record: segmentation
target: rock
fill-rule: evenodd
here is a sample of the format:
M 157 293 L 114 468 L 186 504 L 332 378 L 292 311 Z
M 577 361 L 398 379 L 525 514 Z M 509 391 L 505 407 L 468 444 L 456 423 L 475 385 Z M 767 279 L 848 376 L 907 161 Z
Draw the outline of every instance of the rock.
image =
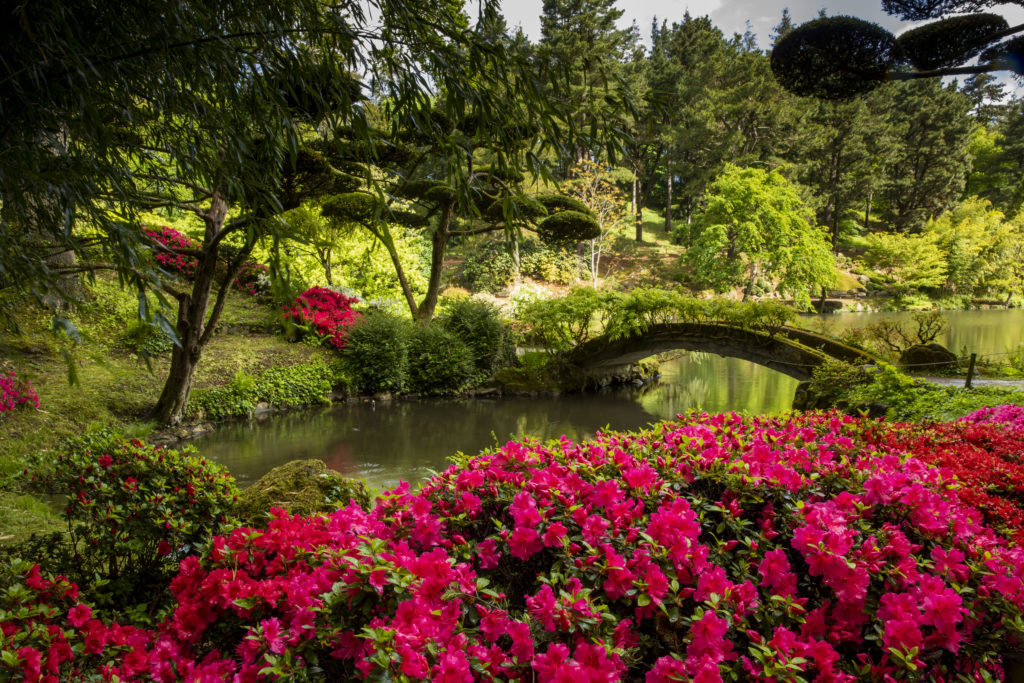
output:
M 936 342 L 923 345 L 914 345 L 903 351 L 898 362 L 900 366 L 915 372 L 932 373 L 953 369 L 957 366 L 957 357 L 950 351 Z
M 250 524 L 258 523 L 273 507 L 281 507 L 293 514 L 307 515 L 331 512 L 348 504 L 351 499 L 364 509 L 370 509 L 372 497 L 369 490 L 363 482 L 347 478 L 328 468 L 322 460 L 311 459 L 292 461 L 273 469 L 242 492 L 236 505 L 235 512 Z
M 264 401 L 260 401 L 254 406 L 253 411 L 253 415 L 259 415 L 272 412 L 274 410 L 269 403 Z

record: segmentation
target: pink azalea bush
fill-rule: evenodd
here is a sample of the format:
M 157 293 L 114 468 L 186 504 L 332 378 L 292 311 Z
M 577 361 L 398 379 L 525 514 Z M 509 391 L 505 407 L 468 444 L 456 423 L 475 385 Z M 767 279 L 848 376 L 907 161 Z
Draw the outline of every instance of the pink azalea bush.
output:
M 33 387 L 31 381 L 19 379 L 13 369 L 4 373 L 0 371 L 0 414 L 9 413 L 19 407 L 31 406 L 38 409 L 40 404 L 37 393 Z
M 1024 406 L 1018 405 L 1000 405 L 992 407 L 984 407 L 961 418 L 959 422 L 986 424 L 998 424 L 1014 430 L 1024 430 Z
M 908 450 L 877 440 L 877 425 L 831 414 L 809 414 L 781 418 L 699 414 L 634 434 L 608 433 L 584 444 L 517 442 L 458 462 L 413 493 L 406 484 L 382 496 L 370 512 L 352 504 L 326 517 L 299 517 L 277 510 L 266 529 L 240 528 L 213 541 L 206 555 L 185 557 L 171 585 L 177 607 L 135 652 L 146 666 L 103 671 L 126 680 L 188 681 L 337 680 L 518 680 L 555 681 L 890 680 L 928 676 L 930 681 L 993 680 L 1003 675 L 1003 654 L 1020 652 L 1024 603 L 1024 551 L 981 523 L 981 513 L 965 503 L 951 471 L 926 465 Z M 26 619 L 0 616 L 6 649 L 16 647 L 17 659 L 3 663 L 17 680 L 33 680 L 47 654 L 28 637 Z M 46 614 L 45 629 L 85 618 L 66 601 Z M 80 664 L 58 659 L 61 674 Z
M 311 330 L 323 338 L 336 349 L 342 349 L 346 346 L 348 330 L 360 320 L 362 316 L 352 309 L 352 305 L 359 302 L 357 298 L 349 297 L 324 287 L 312 287 L 296 297 L 294 305 L 284 307 L 284 315 L 286 320 L 295 325 Z

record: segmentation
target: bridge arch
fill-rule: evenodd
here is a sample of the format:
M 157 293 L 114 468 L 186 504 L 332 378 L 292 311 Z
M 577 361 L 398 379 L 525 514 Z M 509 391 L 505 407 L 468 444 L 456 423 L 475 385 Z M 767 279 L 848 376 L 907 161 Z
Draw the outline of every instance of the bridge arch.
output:
M 720 323 L 670 323 L 651 326 L 640 332 L 613 339 L 606 336 L 598 337 L 579 346 L 569 354 L 568 360 L 585 372 L 600 372 L 608 369 L 625 366 L 657 353 L 678 349 L 709 352 L 722 356 L 739 358 L 765 366 L 802 381 L 810 380 L 813 369 L 830 358 L 861 364 L 874 364 L 879 360 L 870 354 L 827 337 L 786 326 L 771 332 L 754 330 Z

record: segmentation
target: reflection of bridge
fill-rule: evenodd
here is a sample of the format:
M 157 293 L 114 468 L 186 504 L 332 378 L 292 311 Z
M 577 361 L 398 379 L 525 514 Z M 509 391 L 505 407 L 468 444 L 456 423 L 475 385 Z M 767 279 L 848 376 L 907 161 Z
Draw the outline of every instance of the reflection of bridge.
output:
M 619 338 L 598 337 L 577 347 L 568 355 L 568 360 L 585 371 L 599 371 L 624 366 L 655 354 L 676 349 L 711 352 L 721 356 L 741 358 L 773 369 L 802 381 L 810 379 L 812 370 L 829 358 L 860 364 L 872 364 L 879 360 L 870 354 L 827 337 L 790 327 L 783 327 L 771 333 L 718 323 L 669 323 L 649 326 L 646 330 Z

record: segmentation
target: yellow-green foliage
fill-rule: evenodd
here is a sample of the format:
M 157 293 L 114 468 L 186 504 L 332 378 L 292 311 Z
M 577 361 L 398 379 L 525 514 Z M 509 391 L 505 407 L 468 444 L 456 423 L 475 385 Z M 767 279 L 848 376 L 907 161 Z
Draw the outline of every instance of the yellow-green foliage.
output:
M 922 287 L 939 287 L 945 280 L 947 268 L 935 234 L 911 235 L 877 233 L 869 236 L 865 239 L 867 250 L 864 256 L 864 261 L 867 266 L 887 277 L 898 290 L 916 289 Z
M 282 217 L 288 237 L 282 248 L 293 277 L 297 277 L 307 286 L 328 286 L 325 270 L 314 252 L 329 245 L 332 253 L 332 278 L 334 285 L 356 292 L 362 300 L 400 299 L 402 295 L 395 269 L 387 251 L 370 232 L 354 224 L 346 224 L 323 217 L 316 206 L 305 206 L 289 212 Z M 393 224 L 389 229 L 414 294 L 419 295 L 426 291 L 429 244 L 421 231 Z M 270 243 L 257 246 L 253 259 L 264 263 L 270 259 Z
M 925 229 L 926 233 L 934 238 L 946 261 L 946 288 L 955 293 L 980 293 L 986 290 L 1004 290 L 1010 286 L 1017 261 L 1016 254 L 1021 238 L 1020 226 L 1006 220 L 1002 212 L 992 209 L 990 201 L 977 197 L 969 197 L 937 219 L 929 221 Z
M 779 302 L 738 302 L 721 299 L 700 299 L 673 290 L 637 289 L 627 294 L 597 291 L 590 288 L 576 288 L 563 298 L 530 300 L 523 303 L 517 312 L 517 317 L 524 327 L 530 340 L 554 351 L 565 351 L 603 334 L 614 339 L 641 333 L 655 325 L 673 323 L 714 323 L 736 326 L 772 335 L 795 317 L 794 309 Z

